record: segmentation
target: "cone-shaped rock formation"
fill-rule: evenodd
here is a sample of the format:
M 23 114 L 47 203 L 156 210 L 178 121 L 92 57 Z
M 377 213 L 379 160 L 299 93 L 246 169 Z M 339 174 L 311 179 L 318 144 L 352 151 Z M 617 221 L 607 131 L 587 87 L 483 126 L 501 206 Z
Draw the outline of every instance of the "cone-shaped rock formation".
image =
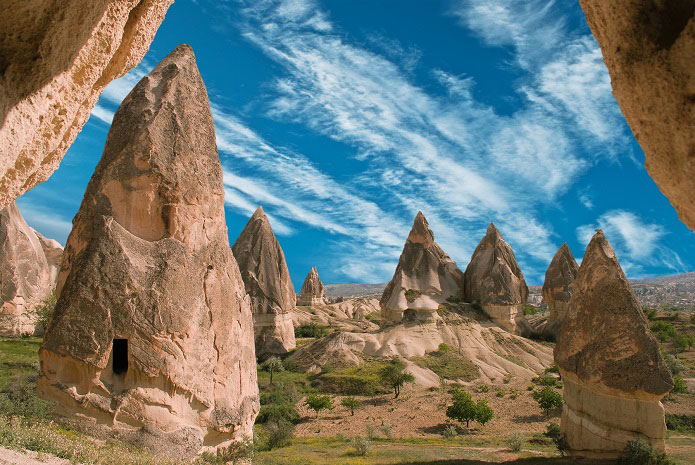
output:
M 436 312 L 440 304 L 452 298 L 457 299 L 462 298 L 463 275 L 454 262 L 439 246 L 434 240 L 434 236 L 424 215 L 418 211 L 406 242 L 393 277 L 386 287 L 380 301 L 384 323 L 388 324 L 397 323 L 403 320 L 433 321 L 437 317 Z
M 577 275 L 568 313 L 559 329 L 554 355 L 564 381 L 564 407 L 561 426 L 571 449 L 577 455 L 614 457 L 620 455 L 628 441 L 639 438 L 663 450 L 666 430 L 663 407 L 660 400 L 673 386 L 671 375 L 663 360 L 656 340 L 649 330 L 648 323 L 611 247 L 599 229 L 587 247 Z
M 62 249 L 57 242 L 44 239 L 26 223 L 14 201 L 0 211 L 0 336 L 17 336 L 34 333 L 36 317 L 34 307 L 50 294 L 55 284 L 55 275 L 53 267 L 56 259 L 59 267 Z M 41 240 L 49 241 L 56 250 L 49 250 L 50 264 L 43 249 Z
M 695 153 L 695 104 L 693 97 L 695 86 L 693 67 L 695 60 L 695 2 L 691 0 L 658 1 L 650 0 L 618 0 L 604 1 L 580 0 L 587 22 L 600 46 L 606 66 L 610 74 L 613 93 L 635 137 L 639 142 L 645 154 L 645 167 L 660 189 L 669 199 L 683 222 L 695 231 L 695 164 L 692 160 Z
M 0 153 L 0 208 L 49 177 L 55 170 L 87 120 L 104 87 L 136 66 L 144 56 L 172 0 L 5 0 L 2 5 L 0 20 Z
M 563 243 L 552 260 L 546 272 L 544 284 L 542 290 L 543 298 L 547 305 L 549 310 L 548 322 L 544 330 L 545 335 L 553 338 L 556 336 L 559 325 L 561 325 L 567 312 L 572 292 L 572 285 L 575 281 L 578 270 L 578 266 L 567 244 Z
M 295 293 L 282 249 L 273 232 L 269 221 L 260 205 L 243 230 L 232 248 L 239 267 L 246 291 L 251 296 L 251 306 L 253 315 L 256 351 L 257 356 L 268 354 L 282 354 L 296 347 L 293 324 L 290 312 L 295 307 Z
M 101 159 L 90 182 L 69 236 L 58 282 L 58 300 L 53 320 L 46 333 L 40 353 L 41 369 L 38 392 L 47 398 L 57 400 L 64 414 L 79 413 L 81 418 L 93 418 L 96 425 L 108 425 L 121 434 L 145 431 L 191 449 L 215 448 L 250 435 L 259 406 L 250 304 L 227 238 L 222 174 L 207 93 L 190 46 L 179 46 L 134 87 L 116 112 Z
M 307 306 L 316 305 L 322 305 L 326 303 L 324 296 L 325 288 L 319 277 L 316 267 L 312 267 L 312 268 L 306 277 L 299 296 L 297 296 L 297 305 Z
M 503 238 L 492 222 L 488 227 L 486 234 L 477 247 L 465 272 L 465 285 L 464 294 L 467 301 L 479 304 L 488 316 L 501 327 L 513 333 L 524 335 L 528 334 L 531 330 L 523 315 L 523 306 L 526 302 L 528 295 L 528 289 L 521 270 L 518 265 L 511 247 Z

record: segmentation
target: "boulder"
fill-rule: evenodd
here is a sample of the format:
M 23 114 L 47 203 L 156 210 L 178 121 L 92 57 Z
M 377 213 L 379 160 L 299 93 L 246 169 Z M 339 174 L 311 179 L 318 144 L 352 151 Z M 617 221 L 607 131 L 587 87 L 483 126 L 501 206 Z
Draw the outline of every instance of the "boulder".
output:
M 58 282 L 55 315 L 46 332 L 39 356 L 42 367 L 37 390 L 42 397 L 56 401 L 61 414 L 69 415 L 127 439 L 132 437 L 142 442 L 146 436 L 170 454 L 191 453 L 223 447 L 250 435 L 259 405 L 252 320 L 249 299 L 229 244 L 225 220 L 223 177 L 207 93 L 190 46 L 179 46 L 133 88 L 116 112 L 101 159 L 90 182 L 68 238 Z
M 657 450 L 663 450 L 666 431 L 663 406 L 659 400 L 673 388 L 672 378 L 659 350 L 659 345 L 649 329 L 648 322 L 619 264 L 615 254 L 602 231 L 598 230 L 587 248 L 577 274 L 568 312 L 559 328 L 554 356 L 564 382 L 564 404 L 561 426 L 573 454 L 587 457 L 608 458 L 619 456 L 629 440 L 638 439 L 651 443 Z
M 260 205 L 243 230 L 232 248 L 233 253 L 237 261 L 246 290 L 251 298 L 251 307 L 253 315 L 256 353 L 260 357 L 269 354 L 283 354 L 296 347 L 291 311 L 295 305 L 296 297 L 283 251 L 262 208 Z
M 0 141 L 0 208 L 49 177 L 57 167 L 85 123 L 105 86 L 137 65 L 145 54 L 172 0 L 12 0 L 4 0 L 0 17 Z
M 563 243 L 552 260 L 545 274 L 545 279 L 542 291 L 543 299 L 547 304 L 549 312 L 547 324 L 544 329 L 544 336 L 555 339 L 559 327 L 564 319 L 567 312 L 572 294 L 572 285 L 575 281 L 578 270 L 578 266 L 567 244 Z
M 394 324 L 404 320 L 414 320 L 424 322 L 431 322 L 437 320 L 437 310 L 441 304 L 449 300 L 457 301 L 462 299 L 463 274 L 457 267 L 455 262 L 448 256 L 434 240 L 434 236 L 424 215 L 418 211 L 400 257 L 394 276 L 385 288 L 380 301 L 383 324 Z
M 25 334 L 34 334 L 36 323 L 35 307 L 51 293 L 55 284 L 55 278 L 52 267 L 55 258 L 53 252 L 57 253 L 59 261 L 62 249 L 56 241 L 55 251 L 50 251 L 52 263 L 48 262 L 37 233 L 24 220 L 15 202 L 13 201 L 0 212 L 0 336 L 16 337 Z
M 306 277 L 299 296 L 297 296 L 297 305 L 305 306 L 320 305 L 325 305 L 326 301 L 324 297 L 325 288 L 319 277 L 316 267 L 312 267 L 312 268 Z
M 613 93 L 632 131 L 645 153 L 645 167 L 660 189 L 670 200 L 682 221 L 691 228 L 695 229 L 695 164 L 691 161 L 695 155 L 695 74 L 692 67 L 695 62 L 695 0 L 658 1 L 650 0 L 618 0 L 606 1 L 580 0 L 587 21 L 600 47 L 611 78 Z
M 511 246 L 506 243 L 494 224 L 490 222 L 485 235 L 477 247 L 465 272 L 464 287 L 464 294 L 466 301 L 480 305 L 485 313 L 497 324 L 504 329 L 515 334 L 526 335 L 530 333 L 531 329 L 523 315 L 523 306 L 526 302 L 528 295 L 528 289 L 521 270 L 517 263 Z

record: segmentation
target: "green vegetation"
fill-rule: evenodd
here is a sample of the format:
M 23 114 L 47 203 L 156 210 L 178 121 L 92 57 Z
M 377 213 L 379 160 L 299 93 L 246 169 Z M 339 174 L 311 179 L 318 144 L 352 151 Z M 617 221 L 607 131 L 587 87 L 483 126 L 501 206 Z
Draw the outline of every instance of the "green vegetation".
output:
M 371 442 L 369 438 L 352 438 L 351 443 L 354 449 L 354 455 L 361 457 L 363 457 L 367 455 L 371 446 Z
M 371 396 L 382 393 L 388 392 L 382 385 L 379 373 L 386 365 L 386 363 L 380 362 L 367 362 L 360 365 L 356 366 L 333 370 L 327 369 L 319 375 L 312 377 L 312 386 L 322 392 L 349 395 L 362 395 Z
M 24 338 L 8 338 L 0 337 L 0 390 L 4 389 L 13 378 L 26 375 L 35 374 L 38 372 L 38 352 L 41 342 L 41 338 L 32 337 Z
M 44 300 L 35 306 L 32 310 L 36 318 L 37 327 L 41 334 L 44 332 L 53 318 L 54 313 L 57 300 L 55 289 Z
M 538 308 L 532 305 L 527 304 L 523 306 L 523 313 L 525 316 L 536 315 L 538 312 Z
M 350 410 L 352 416 L 354 416 L 354 411 L 361 405 L 359 401 L 353 397 L 346 397 L 342 399 L 341 403 L 342 405 Z
M 389 386 L 394 390 L 395 398 L 398 398 L 401 389 L 404 384 L 414 382 L 415 380 L 414 376 L 406 371 L 405 370 L 405 365 L 401 360 L 393 359 L 390 363 L 383 367 L 378 373 L 381 381 L 383 385 Z
M 295 338 L 319 338 L 323 337 L 327 335 L 329 330 L 328 327 L 319 325 L 313 322 L 309 323 L 305 323 L 295 328 Z
M 695 433 L 695 415 L 686 415 L 666 414 L 666 421 L 667 429 L 679 432 L 686 433 Z
M 675 334 L 675 329 L 672 324 L 665 321 L 657 321 L 652 324 L 650 328 L 659 341 L 665 342 L 672 338 Z
M 261 407 L 258 415 L 256 419 L 256 424 L 263 424 L 267 422 L 276 422 L 283 420 L 296 424 L 299 420 L 299 415 L 297 411 L 296 406 L 301 396 L 294 384 L 288 384 L 280 382 L 272 388 L 261 390 L 260 401 Z
M 674 385 L 673 390 L 672 388 L 671 393 L 680 394 L 684 394 L 688 392 L 687 384 L 686 384 L 684 380 L 680 375 L 677 375 L 673 377 Z
M 569 447 L 569 446 L 564 435 L 561 430 L 560 426 L 556 423 L 550 423 L 547 427 L 547 429 L 544 435 L 552 440 L 555 446 L 563 456 L 565 452 Z
M 283 447 L 290 445 L 294 436 L 295 425 L 285 420 L 280 420 L 278 421 L 271 421 L 265 424 L 261 427 L 257 438 L 260 448 L 267 450 Z
M 541 390 L 534 391 L 532 395 L 533 399 L 536 400 L 546 416 L 553 410 L 562 407 L 563 403 L 562 395 L 558 392 L 548 386 L 544 386 Z
M 329 395 L 324 395 L 310 394 L 305 400 L 305 402 L 308 407 L 316 412 L 316 416 L 318 416 L 321 410 L 333 410 L 332 400 Z
M 274 356 L 269 358 L 260 365 L 260 368 L 264 371 L 268 372 L 270 376 L 269 385 L 273 386 L 273 374 L 276 372 L 281 372 L 285 370 L 285 368 L 281 360 L 277 357 Z
M 665 453 L 654 450 L 650 444 L 637 440 L 630 440 L 627 444 L 619 463 L 622 465 L 675 465 L 675 462 L 668 458 Z
M 506 438 L 506 444 L 510 451 L 515 452 L 519 452 L 522 448 L 524 443 L 524 439 L 522 435 L 518 433 L 513 433 Z
M 479 422 L 482 426 L 490 421 L 494 415 L 493 410 L 489 407 L 483 398 L 474 403 L 471 394 L 461 390 L 455 390 L 452 395 L 453 404 L 447 407 L 446 414 L 448 417 L 465 424 L 467 430 L 469 429 L 471 421 Z
M 424 356 L 410 359 L 419 366 L 430 369 L 443 379 L 471 381 L 479 377 L 479 368 L 467 358 L 454 350 L 446 344 L 441 343 L 437 351 L 428 353 Z
M 554 387 L 561 388 L 562 384 L 559 378 L 545 374 L 544 375 L 535 377 L 531 380 L 534 384 L 542 386 L 550 387 Z
M 407 289 L 404 294 L 407 301 L 410 303 L 414 302 L 422 293 L 418 290 L 414 289 Z

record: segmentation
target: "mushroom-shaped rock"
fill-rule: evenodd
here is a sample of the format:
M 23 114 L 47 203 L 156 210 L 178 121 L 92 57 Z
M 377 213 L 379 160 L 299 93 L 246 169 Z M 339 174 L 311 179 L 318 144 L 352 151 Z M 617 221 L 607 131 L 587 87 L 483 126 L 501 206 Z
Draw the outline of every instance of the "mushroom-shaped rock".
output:
M 400 257 L 394 276 L 385 288 L 380 301 L 384 323 L 389 324 L 397 323 L 403 320 L 432 321 L 436 319 L 438 306 L 450 299 L 458 299 L 462 298 L 463 273 L 457 268 L 456 264 L 440 247 L 434 240 L 434 236 L 424 215 L 418 211 Z
M 569 309 L 563 322 L 559 327 L 554 356 L 564 381 L 564 406 L 561 426 L 571 450 L 577 455 L 600 457 L 615 457 L 620 455 L 629 440 L 638 439 L 650 442 L 655 448 L 663 450 L 666 431 L 663 406 L 659 400 L 673 388 L 671 375 L 662 358 L 657 341 L 649 330 L 648 323 L 610 245 L 599 229 L 587 247 L 575 281 Z
M 542 290 L 543 299 L 547 304 L 549 311 L 548 321 L 544 331 L 544 335 L 554 338 L 558 328 L 562 323 L 567 312 L 572 294 L 572 285 L 575 281 L 578 270 L 578 266 L 567 244 L 563 243 L 552 260 L 546 272 L 544 284 Z
M 682 221 L 691 228 L 695 229 L 695 166 L 692 161 L 695 151 L 695 77 L 692 67 L 695 62 L 695 0 L 658 1 L 650 0 L 614 0 L 608 1 L 580 0 L 587 22 L 600 46 L 604 60 L 610 74 L 613 93 L 632 131 L 645 153 L 645 167 L 660 189 L 670 200 Z
M 305 279 L 299 296 L 297 296 L 297 305 L 307 306 L 327 304 L 324 296 L 325 288 L 318 274 L 316 267 L 312 267 Z
M 0 208 L 49 177 L 55 170 L 87 120 L 104 87 L 127 72 L 141 61 L 173 0 L 4 0 L 0 17 L 0 142 Z
M 44 398 L 56 400 L 63 414 L 73 414 L 120 434 L 144 431 L 166 441 L 168 450 L 176 444 L 190 450 L 215 449 L 249 436 L 259 407 L 251 310 L 241 276 L 229 244 L 225 220 L 223 179 L 207 93 L 190 46 L 181 45 L 135 86 L 116 112 L 101 159 L 90 182 L 68 239 L 58 282 L 55 316 L 46 333 L 39 354 L 42 367 L 37 389 Z
M 25 222 L 16 204 L 13 200 L 8 206 L 0 210 L 0 336 L 17 336 L 34 333 L 36 318 L 34 307 L 50 294 L 55 284 L 55 277 L 48 262 L 37 233 Z M 62 253 L 62 249 L 58 243 L 57 247 Z
M 254 326 L 256 352 L 257 356 L 285 353 L 296 347 L 291 311 L 295 305 L 295 293 L 283 251 L 262 208 L 260 205 L 243 230 L 232 248 L 239 267 L 246 291 L 250 295 Z
M 521 270 L 517 263 L 512 248 L 503 238 L 492 222 L 488 227 L 486 234 L 477 247 L 465 272 L 464 294 L 467 301 L 479 304 L 490 318 L 501 327 L 510 332 L 523 335 L 530 333 L 531 329 L 523 315 L 523 306 L 526 302 L 528 295 L 528 289 Z

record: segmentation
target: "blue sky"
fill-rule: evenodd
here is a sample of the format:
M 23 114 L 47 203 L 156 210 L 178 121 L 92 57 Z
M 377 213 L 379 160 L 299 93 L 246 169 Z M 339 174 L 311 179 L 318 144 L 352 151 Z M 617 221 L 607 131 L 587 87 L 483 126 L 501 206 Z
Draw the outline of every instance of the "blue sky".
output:
M 224 172 L 230 244 L 234 241 L 257 206 L 262 204 L 285 252 L 295 286 L 299 287 L 311 266 L 317 266 L 324 283 L 385 282 L 391 278 L 415 213 L 423 210 L 441 247 L 464 269 L 491 220 L 512 246 L 529 285 L 541 285 L 546 267 L 564 240 L 579 260 L 595 228 L 602 227 L 630 278 L 673 274 L 694 269 L 695 249 L 692 235 L 643 168 L 644 157 L 611 94 L 610 79 L 577 1 L 515 0 L 175 0 L 142 63 L 128 75 L 110 84 L 56 174 L 17 201 L 24 216 L 35 229 L 64 243 L 90 177 L 102 153 L 113 112 L 136 82 L 181 42 L 192 45 L 210 97 Z

